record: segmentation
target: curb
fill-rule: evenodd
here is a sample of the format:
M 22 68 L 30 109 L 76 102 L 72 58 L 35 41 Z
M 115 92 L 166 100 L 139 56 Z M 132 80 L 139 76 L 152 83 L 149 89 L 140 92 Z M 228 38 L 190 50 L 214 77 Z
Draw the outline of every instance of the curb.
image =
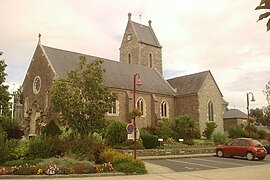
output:
M 102 173 L 84 174 L 77 174 L 59 175 L 60 174 L 54 175 L 0 175 L 0 179 L 43 179 L 60 178 L 77 178 L 94 177 L 112 176 L 121 176 L 126 175 L 126 174 L 119 172 L 114 172 L 110 173 Z
M 213 153 L 207 153 L 205 154 L 195 154 L 179 155 L 173 155 L 157 156 L 139 156 L 138 159 L 145 160 L 153 160 L 157 159 L 155 160 L 162 159 L 177 159 L 186 158 L 199 157 L 203 157 L 214 156 L 217 154 Z

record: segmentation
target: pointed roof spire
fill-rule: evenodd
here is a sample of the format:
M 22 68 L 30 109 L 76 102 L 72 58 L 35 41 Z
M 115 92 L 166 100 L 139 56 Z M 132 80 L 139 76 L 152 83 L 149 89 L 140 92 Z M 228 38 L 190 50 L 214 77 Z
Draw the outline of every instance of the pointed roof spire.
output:
M 41 43 L 41 34 L 39 32 L 38 39 L 38 43 Z
M 131 21 L 131 15 L 133 14 L 129 13 L 128 14 L 128 20 Z
M 150 28 L 151 26 L 152 21 L 150 20 L 148 22 Z

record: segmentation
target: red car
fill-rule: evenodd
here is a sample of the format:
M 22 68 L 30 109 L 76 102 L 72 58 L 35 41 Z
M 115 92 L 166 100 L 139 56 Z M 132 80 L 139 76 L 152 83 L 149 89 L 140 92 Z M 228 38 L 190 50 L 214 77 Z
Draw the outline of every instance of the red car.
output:
M 258 158 L 259 160 L 263 160 L 266 156 L 267 155 L 267 151 L 264 147 L 258 140 L 251 138 L 236 138 L 229 140 L 226 144 L 220 145 L 218 145 L 216 149 L 216 153 L 218 157 L 229 156 L 229 157 L 238 156 L 245 157 L 249 160 L 254 160 L 254 158 Z

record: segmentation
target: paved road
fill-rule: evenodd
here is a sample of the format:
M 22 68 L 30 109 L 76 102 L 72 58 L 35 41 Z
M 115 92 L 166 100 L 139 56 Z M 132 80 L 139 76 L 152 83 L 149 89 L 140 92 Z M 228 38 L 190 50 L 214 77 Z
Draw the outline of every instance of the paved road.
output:
M 211 156 L 209 157 L 197 157 L 193 158 L 173 159 L 169 159 L 151 160 L 147 160 L 145 161 L 149 163 L 158 165 L 163 166 L 170 169 L 174 172 L 181 172 L 194 171 L 207 170 L 216 169 L 233 168 L 240 167 L 253 166 L 255 167 L 259 165 L 270 165 L 270 158 L 268 155 L 264 160 L 260 161 L 259 160 L 249 161 L 244 158 L 220 158 L 215 156 Z

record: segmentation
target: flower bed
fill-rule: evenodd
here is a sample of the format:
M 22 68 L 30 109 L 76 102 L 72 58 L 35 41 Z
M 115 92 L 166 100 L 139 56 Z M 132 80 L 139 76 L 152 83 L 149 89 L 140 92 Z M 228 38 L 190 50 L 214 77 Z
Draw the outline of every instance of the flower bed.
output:
M 111 163 L 105 163 L 100 165 L 98 164 L 94 164 L 93 162 L 85 161 L 77 161 L 73 159 L 67 158 L 53 158 L 49 159 L 46 159 L 41 162 L 37 163 L 36 165 L 32 165 L 25 163 L 18 166 L 10 166 L 0 167 L 0 175 L 41 175 L 68 174 L 88 174 L 93 173 L 110 172 L 114 171 L 114 169 Z

